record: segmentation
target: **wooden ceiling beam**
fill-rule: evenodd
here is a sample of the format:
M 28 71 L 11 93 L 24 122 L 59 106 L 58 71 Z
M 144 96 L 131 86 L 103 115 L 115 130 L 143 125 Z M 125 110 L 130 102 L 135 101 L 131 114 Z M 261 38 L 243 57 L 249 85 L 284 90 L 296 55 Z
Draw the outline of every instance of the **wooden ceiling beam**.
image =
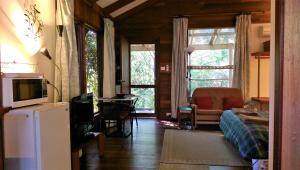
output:
M 84 0 L 85 2 L 86 3 L 90 6 L 94 6 L 98 0 Z
M 161 0 L 149 0 L 140 5 L 120 15 L 113 20 L 117 22 L 119 22 L 117 21 L 128 17 L 137 13 L 138 12 L 143 10 L 160 1 Z
M 176 16 L 198 17 L 209 16 L 237 15 L 244 12 L 249 12 L 256 16 L 258 14 L 263 15 L 270 12 L 270 2 L 258 2 L 236 3 L 227 3 L 228 8 L 225 8 L 224 5 L 209 4 L 205 5 L 196 5 L 196 4 L 192 7 L 188 4 L 181 3 L 180 1 L 176 3 L 166 4 L 162 6 L 158 6 L 158 3 L 140 13 L 137 14 L 132 17 L 128 17 L 129 15 L 128 13 L 124 13 L 124 14 L 116 18 L 115 21 L 122 23 L 122 22 L 126 22 L 132 20 L 141 20 L 139 21 L 148 20 L 155 20 L 165 18 L 172 18 Z M 135 8 L 130 12 L 134 14 Z M 165 5 L 168 5 L 167 9 Z
M 172 18 L 163 16 L 159 17 L 155 16 L 154 17 L 142 20 L 138 19 L 132 20 L 124 20 L 121 22 L 115 24 L 116 29 L 127 30 L 134 30 L 133 32 L 135 32 L 135 30 L 151 29 L 156 29 L 167 26 L 172 26 Z M 222 15 L 206 15 L 194 17 L 190 17 L 189 20 L 189 27 L 192 28 L 201 28 L 205 26 L 215 27 L 218 23 L 219 24 L 222 26 L 226 26 L 230 27 L 234 26 L 235 22 L 235 18 L 237 14 L 232 13 L 234 14 Z M 262 14 L 258 13 L 256 14 L 252 14 L 252 23 L 269 23 L 270 21 L 270 12 L 269 12 Z M 214 24 L 216 25 L 212 25 L 212 23 Z
M 128 4 L 134 0 L 120 0 L 104 8 L 103 9 L 105 13 L 109 14 L 118 9 Z
M 199 3 L 210 4 L 219 4 L 234 3 L 241 3 L 256 2 L 270 2 L 270 0 L 203 0 L 199 2 L 198 0 Z

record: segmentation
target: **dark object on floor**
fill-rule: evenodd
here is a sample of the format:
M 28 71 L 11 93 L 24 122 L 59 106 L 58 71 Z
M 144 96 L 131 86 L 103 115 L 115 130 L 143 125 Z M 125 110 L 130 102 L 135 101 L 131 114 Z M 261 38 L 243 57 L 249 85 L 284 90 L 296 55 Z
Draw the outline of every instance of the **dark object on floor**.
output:
M 180 118 L 179 124 L 179 128 L 182 129 L 186 129 L 191 130 L 193 127 L 192 120 L 189 118 L 182 118 L 181 120 Z
M 177 119 L 178 117 L 179 124 L 182 129 L 193 129 L 194 127 L 194 113 L 192 109 L 193 108 L 186 106 L 188 107 L 179 107 L 177 110 Z

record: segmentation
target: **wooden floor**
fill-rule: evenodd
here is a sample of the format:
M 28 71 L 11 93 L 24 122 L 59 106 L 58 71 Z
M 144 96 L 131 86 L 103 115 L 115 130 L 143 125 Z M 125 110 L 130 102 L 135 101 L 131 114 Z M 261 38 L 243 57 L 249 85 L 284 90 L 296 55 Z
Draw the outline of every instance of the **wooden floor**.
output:
M 86 156 L 81 158 L 81 169 L 92 170 L 141 170 L 158 169 L 163 140 L 164 130 L 157 120 L 149 118 L 145 118 L 143 119 L 139 119 L 139 125 L 137 128 L 135 122 L 134 123 L 133 137 L 123 138 L 106 138 L 105 143 L 105 155 L 102 159 L 98 157 L 97 146 L 95 142 L 90 147 L 85 149 Z M 235 167 L 209 166 L 210 170 L 239 170 L 248 169 L 250 168 Z
M 139 119 L 139 125 L 137 128 L 134 121 L 133 137 L 123 138 L 106 138 L 105 143 L 105 155 L 103 159 L 98 157 L 96 142 L 88 148 L 86 148 L 86 156 L 81 159 L 81 169 L 94 170 L 138 170 L 157 169 L 159 164 L 164 132 L 158 121 L 149 118 L 147 119 Z

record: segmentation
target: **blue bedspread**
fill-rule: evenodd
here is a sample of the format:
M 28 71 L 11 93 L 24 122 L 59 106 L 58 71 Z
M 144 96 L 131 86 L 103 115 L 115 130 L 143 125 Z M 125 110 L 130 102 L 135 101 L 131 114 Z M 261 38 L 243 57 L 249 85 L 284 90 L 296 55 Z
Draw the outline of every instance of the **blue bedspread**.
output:
M 224 134 L 225 138 L 235 146 L 239 151 L 242 157 L 248 159 L 264 159 L 268 158 L 268 127 L 263 125 L 259 125 L 250 123 L 245 123 L 239 119 L 240 118 L 236 115 L 230 110 L 225 110 L 227 111 L 224 111 L 221 117 L 220 123 L 220 127 Z

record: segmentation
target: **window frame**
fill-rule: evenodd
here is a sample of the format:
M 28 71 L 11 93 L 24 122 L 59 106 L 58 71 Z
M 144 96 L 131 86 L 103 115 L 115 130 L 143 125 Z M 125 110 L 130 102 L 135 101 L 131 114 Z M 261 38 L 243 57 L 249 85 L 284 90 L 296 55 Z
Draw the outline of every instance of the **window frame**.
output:
M 103 37 L 104 33 L 102 28 L 98 30 L 91 26 L 83 22 L 76 20 L 75 21 L 75 29 L 77 45 L 78 58 L 79 68 L 80 91 L 80 94 L 84 94 L 87 93 L 87 75 L 86 77 L 87 71 L 86 73 L 87 65 L 87 60 L 88 60 L 85 53 L 85 35 L 87 32 L 87 30 L 90 30 L 96 33 L 97 45 L 97 64 L 98 84 L 98 91 L 97 93 L 99 97 L 102 97 L 103 93 L 103 41 Z
M 213 46 L 208 44 L 188 44 L 194 48 L 194 51 L 199 50 L 217 50 L 228 49 L 229 51 L 229 63 L 232 63 L 232 64 L 221 66 L 196 66 L 191 64 L 191 53 L 188 57 L 187 67 L 188 77 L 187 75 L 188 81 L 188 87 L 187 91 L 188 93 L 188 97 L 191 98 L 192 94 L 191 87 L 192 81 L 202 81 L 221 80 L 229 80 L 229 86 L 232 86 L 233 71 L 234 67 L 234 62 L 233 62 L 234 58 L 234 51 L 235 43 L 229 43 L 225 44 L 214 44 Z M 209 79 L 204 79 L 192 78 L 191 75 L 191 71 L 194 70 L 209 70 L 207 69 L 215 70 L 224 69 L 228 69 L 232 71 L 231 75 L 230 73 L 228 79 L 217 79 L 213 78 Z M 191 34 L 190 32 L 188 33 L 188 37 L 189 39 L 192 35 L 193 37 L 200 36 L 208 36 L 214 34 L 212 33 L 195 33 Z M 217 34 L 224 35 L 232 35 L 236 33 L 234 32 L 221 32 Z M 209 29 L 227 29 L 225 28 L 206 28 Z M 196 29 L 189 29 L 189 32 L 191 30 L 198 30 Z M 192 42 L 192 39 L 191 41 L 190 38 L 188 42 Z M 203 28 L 198 28 L 201 29 Z

